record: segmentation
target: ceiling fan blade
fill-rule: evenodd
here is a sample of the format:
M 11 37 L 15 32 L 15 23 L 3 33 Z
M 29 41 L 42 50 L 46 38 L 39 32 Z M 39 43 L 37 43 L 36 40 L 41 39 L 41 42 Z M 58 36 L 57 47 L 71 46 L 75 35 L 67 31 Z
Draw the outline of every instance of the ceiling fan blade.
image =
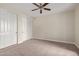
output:
M 34 3 L 31 3 L 38 7 L 40 7 L 38 4 Z
M 42 14 L 42 10 L 40 8 L 40 14 Z
M 50 11 L 52 10 L 48 8 L 44 8 L 44 10 L 46 10 Z
M 46 3 L 42 5 L 43 7 L 49 4 L 50 3 Z
M 35 9 L 31 10 L 33 11 L 40 9 L 39 8 Z

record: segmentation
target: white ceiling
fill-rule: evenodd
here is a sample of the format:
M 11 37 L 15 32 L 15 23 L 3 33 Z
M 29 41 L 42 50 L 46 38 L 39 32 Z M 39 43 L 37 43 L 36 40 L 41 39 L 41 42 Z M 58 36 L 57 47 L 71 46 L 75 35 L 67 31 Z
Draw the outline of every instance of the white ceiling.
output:
M 42 12 L 44 13 L 40 14 L 39 10 L 33 11 L 32 10 L 38 7 L 36 7 L 36 6 L 31 3 L 15 3 L 17 4 L 13 3 L 3 3 L 5 4 L 0 4 L 0 8 L 1 7 L 12 10 L 19 12 L 22 12 L 32 16 L 36 16 L 47 15 L 52 13 L 56 13 L 65 11 L 72 10 L 76 7 L 77 4 L 71 3 L 51 3 L 46 6 L 47 7 L 51 9 L 51 11 L 42 10 L 44 11 Z

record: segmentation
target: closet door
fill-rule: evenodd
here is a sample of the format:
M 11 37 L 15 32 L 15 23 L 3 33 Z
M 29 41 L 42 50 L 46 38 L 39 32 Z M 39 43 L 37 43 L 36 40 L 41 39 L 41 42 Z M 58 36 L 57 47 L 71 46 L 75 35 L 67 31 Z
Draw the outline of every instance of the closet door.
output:
M 10 13 L 6 11 L 0 11 L 0 48 L 5 48 L 6 47 L 17 43 L 17 18 L 15 14 Z
M 26 40 L 27 36 L 27 31 L 26 33 L 27 29 L 26 26 L 27 28 L 27 20 L 26 22 L 27 19 L 25 15 L 19 15 L 18 18 L 18 43 L 21 43 Z

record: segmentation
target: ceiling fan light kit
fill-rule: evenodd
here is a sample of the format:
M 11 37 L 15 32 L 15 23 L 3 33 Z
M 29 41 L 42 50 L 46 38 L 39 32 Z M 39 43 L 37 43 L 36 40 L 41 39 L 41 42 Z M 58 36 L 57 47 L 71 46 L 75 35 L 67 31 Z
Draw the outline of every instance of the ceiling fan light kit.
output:
M 51 10 L 50 8 L 45 8 L 45 6 L 46 6 L 50 3 L 43 3 L 45 4 L 40 3 L 36 4 L 38 3 L 31 3 L 34 5 L 38 7 L 38 8 L 31 10 L 33 11 L 40 10 L 40 14 L 42 14 L 42 10 L 52 11 Z

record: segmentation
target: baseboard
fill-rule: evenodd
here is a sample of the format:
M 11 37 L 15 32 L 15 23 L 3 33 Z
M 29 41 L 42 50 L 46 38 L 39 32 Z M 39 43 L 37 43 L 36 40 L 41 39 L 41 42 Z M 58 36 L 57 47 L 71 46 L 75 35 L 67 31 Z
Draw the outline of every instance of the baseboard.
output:
M 20 44 L 28 40 L 32 39 L 33 38 L 29 38 L 20 42 L 17 43 Z
M 79 47 L 79 45 L 77 43 L 73 42 L 62 41 L 56 40 L 52 39 L 54 40 L 50 39 L 46 39 L 42 38 L 34 38 L 34 37 L 31 39 L 36 39 L 45 40 L 58 42 L 61 42 L 69 44 L 74 44 L 78 49 Z
M 73 44 L 78 48 L 79 48 L 79 45 L 76 43 Z
M 50 41 L 61 42 L 69 44 L 75 44 L 73 42 L 61 41 L 53 39 L 54 40 L 50 39 L 40 38 L 34 38 L 34 37 L 31 39 L 35 39 L 46 40 Z

